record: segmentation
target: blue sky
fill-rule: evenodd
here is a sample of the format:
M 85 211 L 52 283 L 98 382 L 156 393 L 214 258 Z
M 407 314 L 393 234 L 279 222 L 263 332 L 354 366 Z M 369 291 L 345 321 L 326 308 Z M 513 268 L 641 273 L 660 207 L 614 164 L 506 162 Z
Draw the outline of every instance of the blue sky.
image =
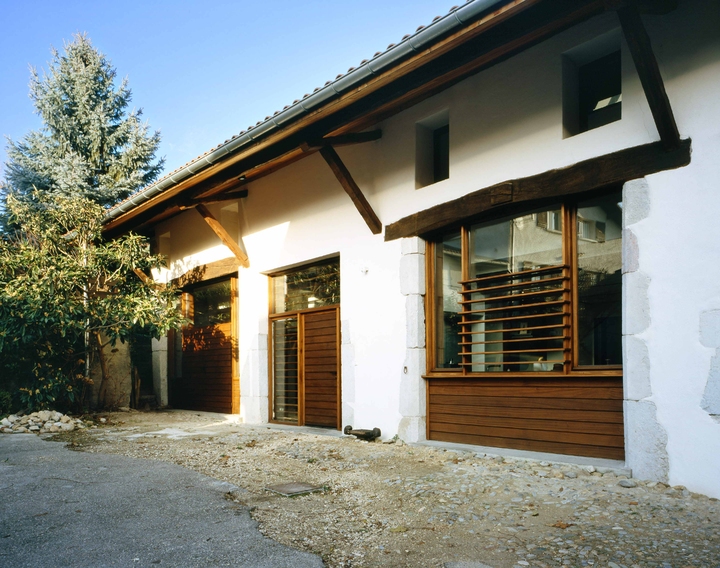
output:
M 0 0 L 0 134 L 4 137 L 0 149 L 0 165 L 6 161 L 4 136 L 17 140 L 41 125 L 28 96 L 29 66 L 47 70 L 51 46 L 59 48 L 77 32 L 87 32 L 95 46 L 109 58 L 120 77 L 127 77 L 133 93 L 133 105 L 144 110 L 144 117 L 153 130 L 160 130 L 163 138 L 159 156 L 165 156 L 167 173 L 324 83 L 410 33 L 450 10 L 454 0 L 312 0 L 300 1 L 152 0 L 93 1 L 79 0 Z

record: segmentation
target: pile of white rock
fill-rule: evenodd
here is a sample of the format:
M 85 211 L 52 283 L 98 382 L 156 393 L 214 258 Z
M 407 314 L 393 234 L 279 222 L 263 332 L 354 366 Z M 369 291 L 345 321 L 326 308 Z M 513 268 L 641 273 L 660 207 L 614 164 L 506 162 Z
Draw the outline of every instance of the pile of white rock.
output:
M 43 410 L 26 415 L 11 415 L 0 420 L 0 433 L 52 433 L 72 431 L 76 429 L 82 429 L 86 427 L 82 420 L 68 416 L 56 411 L 47 410 Z

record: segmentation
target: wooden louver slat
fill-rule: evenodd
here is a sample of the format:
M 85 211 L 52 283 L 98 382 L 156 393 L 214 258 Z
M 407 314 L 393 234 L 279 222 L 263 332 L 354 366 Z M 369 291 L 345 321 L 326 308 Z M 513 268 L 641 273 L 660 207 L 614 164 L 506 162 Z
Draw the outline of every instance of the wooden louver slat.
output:
M 568 265 L 554 265 L 516 272 L 488 275 L 462 281 L 461 319 L 460 326 L 461 365 L 469 371 L 541 370 L 550 371 L 558 365 L 565 365 L 569 362 L 570 352 L 568 344 L 570 271 Z M 473 346 L 481 346 L 482 351 L 474 351 Z

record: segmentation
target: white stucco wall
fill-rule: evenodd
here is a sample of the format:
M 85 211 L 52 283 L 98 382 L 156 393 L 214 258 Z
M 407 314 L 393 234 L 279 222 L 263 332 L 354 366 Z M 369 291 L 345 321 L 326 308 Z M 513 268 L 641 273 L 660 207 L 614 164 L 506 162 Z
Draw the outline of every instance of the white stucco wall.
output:
M 714 233 L 720 202 L 720 19 L 718 3 L 690 0 L 667 16 L 644 16 L 682 136 L 692 138 L 692 165 L 625 185 L 624 302 L 625 396 L 627 461 L 638 476 L 664 480 L 720 497 L 720 425 L 717 420 L 720 386 L 720 239 Z M 230 231 L 241 235 L 252 265 L 239 271 L 240 309 L 239 332 L 242 418 L 257 424 L 268 420 L 268 273 L 339 253 L 341 266 L 342 423 L 362 428 L 381 427 L 384 438 L 399 433 L 408 440 L 424 438 L 424 275 L 424 247 L 421 240 L 384 242 L 382 235 L 372 235 L 323 160 L 315 154 L 249 185 L 249 196 L 240 202 L 237 211 L 212 209 Z M 384 224 L 495 183 L 569 165 L 588 158 L 659 139 L 627 46 L 619 39 L 623 66 L 622 120 L 572 137 L 562 138 L 562 54 L 619 28 L 615 15 L 610 12 L 556 36 L 421 103 L 382 123 L 382 140 L 337 150 Z M 169 233 L 170 276 L 230 255 L 196 212 L 188 211 L 158 227 L 157 235 Z M 415 123 L 446 109 L 450 126 L 450 177 L 440 183 L 415 189 Z

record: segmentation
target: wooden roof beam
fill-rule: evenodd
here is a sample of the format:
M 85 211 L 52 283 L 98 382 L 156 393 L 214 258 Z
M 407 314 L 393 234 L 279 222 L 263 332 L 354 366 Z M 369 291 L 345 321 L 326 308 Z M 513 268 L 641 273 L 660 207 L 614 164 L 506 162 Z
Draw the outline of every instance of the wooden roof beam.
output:
M 679 132 L 649 36 L 643 23 L 637 5 L 631 1 L 616 10 L 626 40 L 635 65 L 657 129 L 664 147 L 668 150 L 677 149 L 680 145 L 681 141 Z
M 248 197 L 248 189 L 241 189 L 215 196 L 203 198 L 191 198 L 187 200 L 180 200 L 177 205 L 181 211 L 197 207 L 199 205 L 205 205 L 230 201 L 233 201 Z
M 382 232 L 382 224 L 357 184 L 342 161 L 337 153 L 332 146 L 322 146 L 319 151 L 333 172 L 336 177 L 351 199 L 373 234 L 378 234 Z
M 379 129 L 371 131 L 345 134 L 334 136 L 328 136 L 302 144 L 303 151 L 308 152 L 318 150 L 324 146 L 335 146 L 352 145 L 379 140 L 382 136 L 382 131 Z
M 498 216 L 498 210 L 503 209 L 506 214 L 510 207 L 516 206 L 520 210 L 525 210 L 532 205 L 564 198 L 569 195 L 588 192 L 601 188 L 616 185 L 654 173 L 686 166 L 690 163 L 691 141 L 686 138 L 676 149 L 668 151 L 662 146 L 662 142 L 656 142 L 626 149 L 586 160 L 564 168 L 552 170 L 528 177 L 508 181 L 478 190 L 461 197 L 410 215 L 386 226 L 384 239 L 388 241 L 403 237 L 422 236 L 441 230 L 456 227 L 470 220 L 479 220 L 484 214 Z
M 229 234 L 221 224 L 203 204 L 198 204 L 194 207 L 214 232 L 220 239 L 232 252 L 242 266 L 249 267 L 249 260 L 247 255 L 233 238 Z

